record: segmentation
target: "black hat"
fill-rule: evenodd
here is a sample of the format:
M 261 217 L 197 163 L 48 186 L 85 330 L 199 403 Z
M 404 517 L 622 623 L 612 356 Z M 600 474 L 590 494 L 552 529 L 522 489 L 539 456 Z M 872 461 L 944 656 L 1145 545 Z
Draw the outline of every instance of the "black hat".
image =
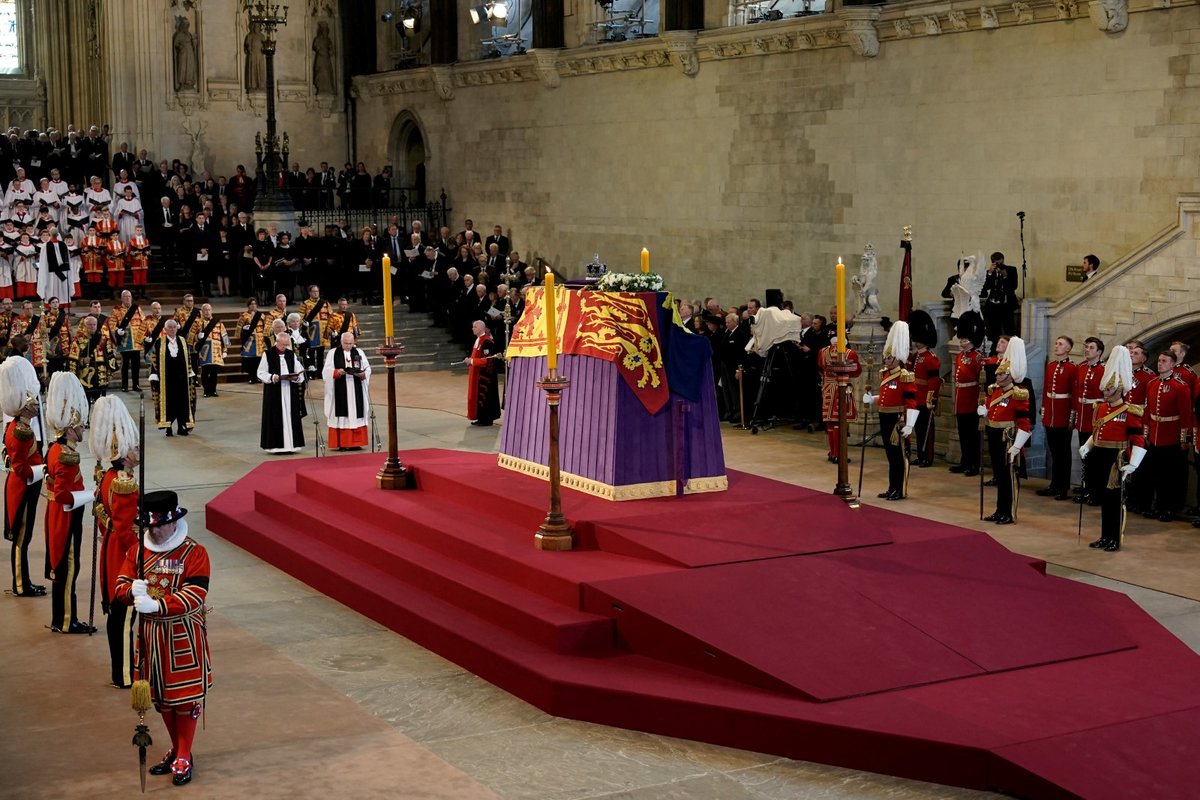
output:
M 187 510 L 179 506 L 177 493 L 169 489 L 146 493 L 142 498 L 142 509 L 139 516 L 139 524 L 151 527 L 175 522 L 187 515 Z
M 956 328 L 956 337 L 969 339 L 975 347 L 981 346 L 985 336 L 985 327 L 984 322 L 979 312 L 971 310 L 964 313 L 958 320 Z
M 931 316 L 922 309 L 915 309 L 910 312 L 908 320 L 910 331 L 910 337 L 913 342 L 920 343 L 931 349 L 937 347 L 937 330 Z
M 885 332 L 890 330 L 892 326 L 893 322 L 888 316 L 882 316 L 879 322 L 880 325 Z

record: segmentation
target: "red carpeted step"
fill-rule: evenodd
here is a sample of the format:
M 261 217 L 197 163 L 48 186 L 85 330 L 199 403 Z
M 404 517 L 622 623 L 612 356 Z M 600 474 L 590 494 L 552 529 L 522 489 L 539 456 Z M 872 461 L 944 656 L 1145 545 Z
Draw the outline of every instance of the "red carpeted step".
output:
M 396 580 L 410 583 L 446 602 L 558 652 L 598 653 L 613 650 L 613 625 L 608 618 L 579 610 L 578 605 L 555 602 L 513 583 L 445 556 L 414 541 L 427 540 L 442 534 L 417 522 L 397 519 L 395 527 L 386 529 L 372 523 L 356 522 L 331 514 L 322 514 L 319 506 L 306 515 L 308 496 L 255 492 L 255 511 L 272 518 L 294 520 L 297 513 L 310 517 L 310 524 L 297 526 L 292 535 L 317 538 L 326 543 L 336 543 L 340 552 L 383 571 Z
M 580 584 L 602 578 L 651 574 L 671 567 L 615 554 L 587 550 L 587 558 L 580 558 L 578 553 L 559 553 L 536 550 L 532 540 L 540 518 L 532 526 L 513 520 L 506 505 L 480 502 L 470 507 L 456 507 L 440 502 L 445 495 L 436 494 L 438 502 L 429 502 L 430 491 L 422 488 L 415 492 L 362 492 L 359 488 L 363 480 L 373 480 L 377 464 L 366 462 L 349 470 L 300 472 L 296 477 L 297 489 L 307 504 L 319 503 L 367 524 L 387 519 L 392 530 L 486 573 L 496 575 L 559 602 L 580 607 Z M 470 486 L 454 486 L 455 495 L 470 490 Z M 416 467 L 419 486 L 426 468 Z M 319 509 L 312 510 L 313 518 L 322 519 Z

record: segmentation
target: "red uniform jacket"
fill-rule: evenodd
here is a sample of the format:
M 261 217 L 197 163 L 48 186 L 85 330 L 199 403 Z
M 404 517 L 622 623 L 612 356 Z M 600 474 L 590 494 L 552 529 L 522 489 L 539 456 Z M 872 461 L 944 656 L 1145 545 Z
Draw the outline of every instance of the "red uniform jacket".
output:
M 913 353 L 910 357 L 908 369 L 913 374 L 915 383 L 917 404 L 918 408 L 935 407 L 939 395 L 942 382 L 940 375 L 940 361 L 935 354 L 930 351 L 926 350 Z
M 1095 407 L 1101 402 L 1102 396 L 1100 384 L 1105 368 L 1103 361 L 1099 361 L 1092 366 L 1083 361 L 1077 365 L 1077 375 L 1073 409 L 1076 415 L 1076 428 L 1082 436 L 1092 433 Z
M 1070 428 L 1073 424 L 1072 416 L 1073 404 L 1075 400 L 1078 371 L 1077 365 L 1065 357 L 1063 360 L 1049 362 L 1046 367 L 1043 386 L 1042 425 L 1047 428 Z
M 117 578 L 129 552 L 137 544 L 136 521 L 139 493 L 137 484 L 132 475 L 114 467 L 106 471 L 100 481 L 97 492 L 97 502 L 94 509 L 103 543 L 102 550 L 100 584 L 105 608 L 113 602 Z
M 45 518 L 45 529 L 47 548 L 51 563 L 56 563 L 68 546 L 71 512 L 64 510 L 64 504 L 70 507 L 74 502 L 73 492 L 84 488 L 80 465 L 79 453 L 56 441 L 49 448 L 46 460 L 46 475 L 43 491 L 47 499 Z
M 1004 388 L 997 384 L 989 386 L 986 404 L 987 408 L 987 423 L 990 428 L 1006 428 L 1015 427 L 1029 433 L 1032 429 L 1029 412 L 1029 391 L 1022 386 L 1014 385 Z
M 901 414 L 908 409 L 918 408 L 915 384 L 915 380 L 913 374 L 899 367 L 881 370 L 880 381 L 877 392 L 879 411 L 883 413 L 896 413 Z
M 1147 398 L 1147 390 L 1149 383 L 1157 377 L 1156 373 L 1143 365 L 1132 372 L 1133 383 L 1131 387 L 1125 394 L 1125 399 L 1127 403 L 1144 406 Z
M 23 422 L 16 419 L 10 421 L 5 430 L 4 441 L 5 452 L 9 461 L 10 471 L 6 479 L 6 493 L 7 499 L 6 512 L 9 526 L 15 525 L 15 518 L 22 499 L 27 488 L 27 481 L 33 477 L 33 467 L 43 463 L 38 441 L 31 428 Z
M 1198 377 L 1189 365 L 1180 365 L 1174 368 L 1174 374 L 1180 377 L 1188 387 L 1190 395 L 1194 399 L 1197 392 L 1197 383 Z
M 1093 446 L 1097 447 L 1114 448 L 1123 450 L 1130 446 L 1145 447 L 1142 426 L 1142 411 L 1140 407 L 1128 404 L 1121 400 L 1115 406 L 1103 401 L 1095 405 L 1095 412 L 1091 437 Z
M 981 384 L 983 373 L 984 358 L 978 350 L 973 349 L 968 351 L 960 351 L 955 357 L 953 377 L 954 389 L 954 413 L 959 414 L 975 414 L 980 398 L 982 389 Z
M 1143 416 L 1145 440 L 1148 445 L 1159 446 L 1177 445 L 1188 441 L 1192 433 L 1193 410 L 1189 391 L 1183 380 L 1174 374 L 1166 379 L 1155 377 L 1147 387 Z

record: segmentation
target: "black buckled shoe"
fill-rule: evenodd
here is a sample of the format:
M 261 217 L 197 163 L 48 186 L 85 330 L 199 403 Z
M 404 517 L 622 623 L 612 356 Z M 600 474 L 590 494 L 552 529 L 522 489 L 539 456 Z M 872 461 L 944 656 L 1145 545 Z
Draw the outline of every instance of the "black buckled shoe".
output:
M 900 501 L 906 498 L 900 490 L 894 490 L 889 492 L 887 497 L 885 499 L 888 501 Z
M 1099 539 L 1088 544 L 1089 548 L 1097 549 L 1106 547 L 1108 545 L 1107 541 L 1103 539 Z
M 85 623 L 74 621 L 65 629 L 52 626 L 51 629 L 53 632 L 65 634 L 86 634 L 95 633 L 96 628 Z
M 46 590 L 44 586 L 30 584 L 21 592 L 14 591 L 12 595 L 19 597 L 38 597 L 46 595 Z
M 152 775 L 162 775 L 171 774 L 172 770 L 172 765 L 175 759 L 175 751 L 173 750 L 167 752 L 159 763 L 152 766 L 148 769 L 148 773 Z
M 993 521 L 998 525 L 1009 525 L 1014 524 L 1015 520 L 1011 516 L 1007 515 L 998 515 Z
M 176 786 L 180 786 L 185 785 L 191 781 L 193 769 L 193 762 L 182 758 L 177 758 L 170 767 L 173 777 L 172 783 Z

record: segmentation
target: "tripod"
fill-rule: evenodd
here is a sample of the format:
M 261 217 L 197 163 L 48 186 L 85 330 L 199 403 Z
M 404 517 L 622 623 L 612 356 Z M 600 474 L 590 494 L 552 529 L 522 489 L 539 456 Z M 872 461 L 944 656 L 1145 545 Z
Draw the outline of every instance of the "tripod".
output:
M 775 362 L 777 357 L 787 342 L 782 342 L 772 346 L 764 359 L 757 391 L 750 419 L 750 429 L 752 434 L 756 435 L 760 427 L 765 430 L 772 428 L 775 420 L 768 419 L 760 424 L 760 413 L 763 409 L 763 402 L 767 398 L 776 368 Z M 786 370 L 787 378 L 795 384 L 795 377 L 793 373 L 791 362 L 784 352 L 781 370 Z

